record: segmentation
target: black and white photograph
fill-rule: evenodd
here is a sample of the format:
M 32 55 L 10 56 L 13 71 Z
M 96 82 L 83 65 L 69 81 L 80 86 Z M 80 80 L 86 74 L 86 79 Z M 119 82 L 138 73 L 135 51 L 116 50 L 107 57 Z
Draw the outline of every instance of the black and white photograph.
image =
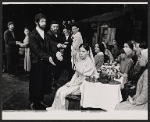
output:
M 103 119 L 108 120 L 117 119 L 148 120 L 148 2 L 90 2 L 2 2 L 2 91 L 2 120 L 18 120 L 25 119 L 38 120 L 67 119 L 71 120 L 80 119 L 86 120 L 91 119 Z

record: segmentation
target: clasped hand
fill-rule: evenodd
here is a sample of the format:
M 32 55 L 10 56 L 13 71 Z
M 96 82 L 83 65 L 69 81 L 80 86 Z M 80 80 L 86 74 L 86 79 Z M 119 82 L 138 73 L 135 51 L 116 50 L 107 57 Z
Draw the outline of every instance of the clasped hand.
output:
M 58 51 L 56 54 L 57 59 L 60 61 L 62 61 L 63 60 L 62 53 Z
M 23 44 L 19 41 L 16 41 L 16 45 L 22 46 L 21 45 Z

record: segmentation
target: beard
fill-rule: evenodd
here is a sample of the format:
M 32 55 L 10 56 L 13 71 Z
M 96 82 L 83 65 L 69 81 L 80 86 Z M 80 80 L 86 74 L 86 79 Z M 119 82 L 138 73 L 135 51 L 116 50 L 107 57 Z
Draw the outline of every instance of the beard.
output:
M 57 30 L 51 29 L 51 30 L 54 34 L 58 34 L 59 31 Z
M 38 23 L 39 28 L 43 30 L 46 28 L 46 25 L 41 25 Z

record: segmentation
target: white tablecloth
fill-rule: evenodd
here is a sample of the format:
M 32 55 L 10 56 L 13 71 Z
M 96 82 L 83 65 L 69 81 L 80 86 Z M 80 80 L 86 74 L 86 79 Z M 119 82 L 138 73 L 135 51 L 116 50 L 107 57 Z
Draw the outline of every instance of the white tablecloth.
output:
M 107 84 L 103 84 L 99 82 L 97 83 L 93 83 L 85 81 L 83 81 L 83 83 L 80 88 L 81 88 L 81 98 L 80 105 L 85 108 L 89 107 L 96 108 L 101 108 L 107 110 L 114 110 L 116 105 L 120 102 L 122 101 L 121 88 L 120 90 L 121 85 L 120 84 L 114 85 Z M 120 80 L 121 82 L 121 79 Z

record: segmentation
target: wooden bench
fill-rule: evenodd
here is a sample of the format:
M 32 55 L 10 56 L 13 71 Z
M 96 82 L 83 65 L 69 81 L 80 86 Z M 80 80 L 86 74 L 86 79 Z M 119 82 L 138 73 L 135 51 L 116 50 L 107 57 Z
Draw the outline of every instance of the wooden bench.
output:
M 69 103 L 68 110 L 81 110 L 80 102 L 81 96 L 82 95 L 76 95 L 68 94 L 70 95 L 66 96 L 66 101 L 67 99 Z
M 93 111 L 97 110 L 95 111 L 101 111 L 106 112 L 106 110 L 99 108 L 89 108 L 91 107 L 85 108 L 81 107 L 80 104 L 81 95 L 76 95 L 68 94 L 70 95 L 66 96 L 66 101 L 67 99 L 69 103 L 68 110 L 80 110 L 84 111 L 88 110 L 92 111 L 95 110 Z

